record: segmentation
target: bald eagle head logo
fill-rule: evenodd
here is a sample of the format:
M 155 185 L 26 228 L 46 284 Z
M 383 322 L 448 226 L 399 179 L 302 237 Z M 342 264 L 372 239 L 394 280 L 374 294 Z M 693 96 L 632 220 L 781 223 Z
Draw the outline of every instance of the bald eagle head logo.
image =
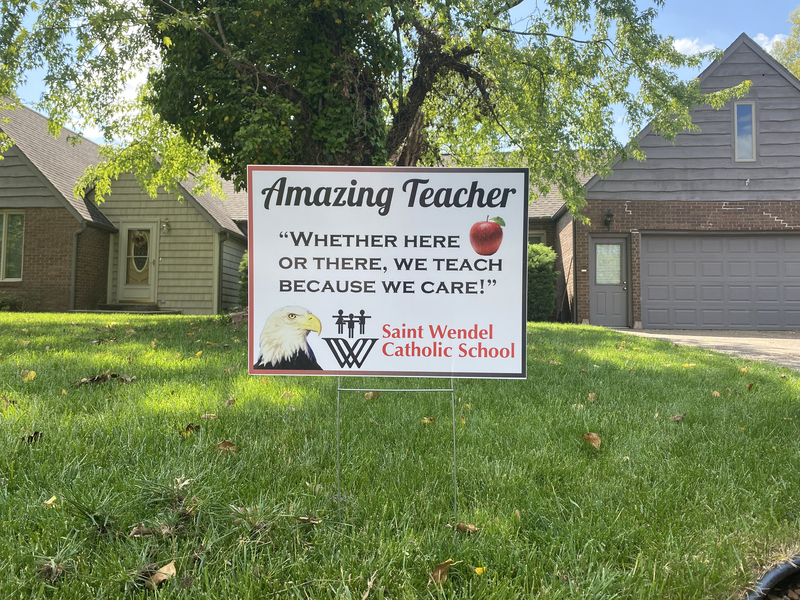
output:
M 257 369 L 286 370 L 321 370 L 313 352 L 307 341 L 308 334 L 313 331 L 320 335 L 322 327 L 319 318 L 313 314 L 308 309 L 298 306 L 287 306 L 274 311 L 267 319 L 260 337 L 260 356 L 253 367 Z

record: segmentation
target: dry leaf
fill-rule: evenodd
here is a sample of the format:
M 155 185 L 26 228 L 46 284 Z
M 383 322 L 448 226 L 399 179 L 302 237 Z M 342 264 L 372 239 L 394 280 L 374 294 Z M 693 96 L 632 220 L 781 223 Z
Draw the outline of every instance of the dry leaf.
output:
M 430 424 L 435 423 L 435 418 L 431 417 L 424 417 L 421 422 L 424 424 Z
M 468 524 L 461 522 L 457 524 L 456 529 L 459 533 L 466 533 L 468 536 L 479 531 L 479 528 L 472 524 Z
M 202 351 L 198 351 L 195 355 L 196 358 L 198 358 L 202 355 L 203 351 L 201 350 Z
M 688 368 L 696 366 L 696 364 L 694 363 L 684 363 L 682 366 L 686 368 Z
M 466 425 L 466 420 L 464 415 L 461 416 L 461 421 L 462 425 Z
M 464 405 L 466 409 L 471 409 L 471 404 L 468 403 Z
M 379 423 L 375 420 L 372 417 L 371 419 L 370 417 L 369 422 L 375 425 L 379 425 Z
M 717 398 L 721 396 L 721 394 L 716 390 L 712 392 L 712 396 Z
M 29 382 L 33 380 L 36 376 L 36 372 L 32 370 L 23 369 L 20 373 L 22 377 L 24 382 Z
M 786 379 L 786 374 L 782 374 L 781 377 L 781 379 Z
M 139 538 L 138 537 L 152 536 L 154 533 L 152 529 L 144 527 L 143 523 L 139 523 L 139 524 L 135 526 L 130 533 L 129 537 Z
M 44 507 L 49 508 L 54 508 L 55 506 L 55 502 L 58 498 L 54 495 L 48 500 L 44 502 Z
M 82 385 L 88 385 L 98 383 L 107 382 L 114 378 L 124 382 L 129 383 L 135 380 L 135 376 L 131 377 L 126 375 L 121 375 L 111 371 L 110 369 L 101 374 L 93 376 L 89 378 L 82 378 L 80 381 L 72 383 L 73 387 L 79 387 Z
M 595 449 L 599 450 L 601 446 L 601 439 L 599 435 L 595 433 L 590 432 L 582 435 L 581 437 L 592 445 Z
M 596 393 L 589 393 L 588 396 L 588 401 L 591 402 L 595 402 L 596 398 Z
M 366 393 L 365 392 L 364 398 L 369 401 L 377 399 L 379 396 L 379 392 L 375 391 L 371 391 Z
M 239 450 L 233 443 L 228 440 L 224 440 L 213 447 L 223 454 L 227 453 L 234 454 Z
M 573 403 L 572 408 L 579 409 L 583 409 L 584 407 L 584 405 L 580 403 L 576 404 L 574 404 Z
M 22 440 L 27 443 L 34 443 L 40 441 L 43 437 L 44 433 L 39 431 L 35 431 L 32 434 L 22 437 Z
M 747 391 L 751 391 L 754 385 L 754 383 L 750 383 L 745 386 Z
M 208 413 L 201 415 L 201 418 L 207 420 L 213 420 L 218 418 L 219 417 L 215 414 L 211 413 Z
M 519 510 L 517 508 L 514 512 L 517 521 L 521 521 L 521 514 Z
M 190 435 L 194 432 L 200 429 L 200 426 L 192 423 L 189 423 L 186 427 L 185 429 L 180 432 L 183 435 Z
M 152 591 L 155 591 L 158 586 L 165 581 L 176 575 L 176 571 L 175 562 L 173 561 L 162 567 L 152 575 L 148 579 L 145 583 L 145 586 Z
M 231 406 L 235 405 L 236 401 L 237 400 L 233 397 L 227 399 L 225 404 L 227 405 L 225 406 Z
M 550 359 L 550 364 L 559 365 L 562 363 L 554 359 L 552 359 L 551 361 Z
M 130 334 L 134 333 L 134 329 L 130 327 L 126 327 L 125 330 L 126 333 Z
M 158 341 L 155 337 L 151 342 L 151 347 L 154 348 L 155 348 L 158 342 Z
M 294 399 L 297 395 L 293 392 L 289 391 L 285 391 L 281 396 L 280 398 L 283 399 Z
M 446 581 L 449 567 L 452 563 L 452 559 L 448 559 L 435 567 L 430 577 L 432 582 L 438 585 L 442 585 Z
M 230 375 L 235 369 L 235 365 L 231 365 L 223 369 L 223 374 L 226 375 Z
M 687 413 L 682 413 L 684 414 L 680 414 L 670 417 L 671 422 L 672 421 L 679 422 L 683 420 L 685 417 Z
M 294 519 L 302 523 L 314 525 L 321 523 L 321 519 L 317 518 L 315 515 L 311 514 L 307 516 L 295 516 Z
M 749 367 L 742 367 L 740 370 L 741 373 L 747 373 L 749 371 Z
M 659 413 L 655 413 L 654 419 L 655 418 L 656 420 L 659 416 Z
M 62 389 L 62 395 L 66 395 L 67 393 L 65 389 Z
M 477 575 L 480 576 L 484 574 L 486 569 L 483 567 L 477 567 L 474 569 Z

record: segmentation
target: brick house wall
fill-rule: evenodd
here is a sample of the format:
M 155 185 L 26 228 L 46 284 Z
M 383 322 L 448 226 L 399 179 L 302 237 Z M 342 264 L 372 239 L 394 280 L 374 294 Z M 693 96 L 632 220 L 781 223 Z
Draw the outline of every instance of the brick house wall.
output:
M 22 280 L 17 282 L 0 282 L 0 291 L 21 301 L 23 310 L 30 311 L 67 311 L 70 307 L 73 233 L 81 226 L 66 208 L 25 208 Z M 76 308 L 96 308 L 96 302 L 92 300 L 99 291 L 105 298 L 107 269 L 108 243 L 108 233 L 90 228 L 81 235 L 89 234 L 83 244 L 79 235 L 79 258 L 78 289 L 80 301 Z M 105 255 L 105 262 L 100 266 L 87 268 L 99 256 Z M 82 290 L 81 276 L 89 287 Z M 103 242 L 106 246 L 101 250 Z
M 573 320 L 574 314 L 574 298 L 575 294 L 573 285 L 575 269 L 574 260 L 573 218 L 570 212 L 566 212 L 555 224 L 557 247 L 559 269 L 561 273 L 557 281 L 557 312 L 558 320 L 564 322 Z
M 96 310 L 98 303 L 106 303 L 110 232 L 90 227 L 78 236 L 78 254 L 76 280 L 76 290 L 75 309 Z
M 640 232 L 678 232 L 682 231 L 701 232 L 800 232 L 800 201 L 738 201 L 734 202 L 626 201 L 590 200 L 582 213 L 591 220 L 591 225 L 577 223 L 575 246 L 577 285 L 577 322 L 588 320 L 590 315 L 589 296 L 589 237 L 593 234 L 615 234 L 629 237 L 631 279 L 632 319 L 634 323 L 641 321 Z M 609 231 L 603 224 L 605 214 L 609 209 L 615 215 Z

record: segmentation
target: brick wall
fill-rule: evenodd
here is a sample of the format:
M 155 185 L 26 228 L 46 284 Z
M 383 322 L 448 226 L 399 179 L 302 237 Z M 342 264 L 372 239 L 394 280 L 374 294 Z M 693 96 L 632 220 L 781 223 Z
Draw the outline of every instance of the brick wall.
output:
M 70 306 L 73 234 L 81 225 L 65 208 L 26 208 L 25 215 L 22 282 L 0 282 L 0 290 L 7 295 L 21 300 L 23 309 L 30 311 L 68 311 Z M 89 306 L 98 288 L 105 297 L 108 247 L 108 233 L 89 228 L 79 238 L 79 271 L 78 288 L 81 292 L 81 275 L 96 257 L 105 257 L 101 265 L 97 267 L 97 277 L 102 276 L 102 280 L 90 273 L 84 281 L 89 287 L 78 308 L 96 308 L 96 301 Z M 105 244 L 104 250 L 100 250 L 104 238 Z M 82 266 L 80 257 L 86 257 Z M 80 239 L 88 234 L 86 240 Z
M 590 200 L 582 213 L 591 220 L 591 225 L 577 224 L 575 247 L 577 283 L 577 322 L 589 319 L 589 235 L 594 234 L 616 234 L 628 237 L 630 246 L 631 274 L 632 322 L 641 321 L 640 240 L 639 232 L 665 231 L 756 232 L 767 231 L 800 232 L 800 202 L 786 201 L 757 202 L 745 201 L 730 202 L 608 201 Z M 610 231 L 603 224 L 605 214 L 609 209 L 615 215 Z
M 573 220 L 571 213 L 567 212 L 556 222 L 556 231 L 557 251 L 559 255 L 559 269 L 561 273 L 557 282 L 557 308 L 558 320 L 563 322 L 571 321 L 574 314 L 574 290 L 573 281 L 575 268 L 574 259 Z
M 107 282 L 110 232 L 90 227 L 78 236 L 78 255 L 76 281 L 76 309 L 96 309 L 99 303 L 105 303 L 107 299 Z

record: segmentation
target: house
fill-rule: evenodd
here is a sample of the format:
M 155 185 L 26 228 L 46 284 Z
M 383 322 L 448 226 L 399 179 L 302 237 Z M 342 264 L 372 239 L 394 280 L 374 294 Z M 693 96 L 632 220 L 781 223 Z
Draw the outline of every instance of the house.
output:
M 673 145 L 654 134 L 648 126 L 640 133 L 640 143 L 647 156 L 646 161 L 617 162 L 609 178 L 592 177 L 586 185 L 587 205 L 583 212 L 592 224 L 574 224 L 574 282 L 566 287 L 575 322 L 622 328 L 787 330 L 800 328 L 800 81 L 744 33 L 700 77 L 701 90 L 711 92 L 752 80 L 749 95 L 718 110 L 707 106 L 697 107 L 692 118 L 701 131 L 679 133 Z
M 26 107 L 0 114 L 10 120 L 0 126 L 15 142 L 0 162 L 0 294 L 19 300 L 24 310 L 48 311 L 91 310 L 107 305 L 118 309 L 127 305 L 195 314 L 213 314 L 237 304 L 238 266 L 246 247 L 247 196 L 224 182 L 228 200 L 192 194 L 188 184 L 180 184 L 178 197 L 161 190 L 155 200 L 143 193 L 132 174 L 113 182 L 111 195 L 98 207 L 90 194 L 80 201 L 73 196 L 72 188 L 87 166 L 99 163 L 98 146 L 85 138 L 73 145 L 75 134 L 65 129 L 57 139 L 47 134 L 47 119 Z

